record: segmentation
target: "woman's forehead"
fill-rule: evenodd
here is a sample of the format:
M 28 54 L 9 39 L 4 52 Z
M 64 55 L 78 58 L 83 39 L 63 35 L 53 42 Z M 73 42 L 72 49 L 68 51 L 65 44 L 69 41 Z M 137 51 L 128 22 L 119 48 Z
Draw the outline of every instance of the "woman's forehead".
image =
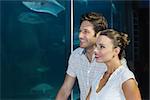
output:
M 97 41 L 101 42 L 102 41 L 110 41 L 112 40 L 108 37 L 104 35 L 99 35 L 97 39 Z
M 112 40 L 108 37 L 104 35 L 99 35 L 101 36 L 98 36 L 96 43 L 99 44 L 112 44 Z

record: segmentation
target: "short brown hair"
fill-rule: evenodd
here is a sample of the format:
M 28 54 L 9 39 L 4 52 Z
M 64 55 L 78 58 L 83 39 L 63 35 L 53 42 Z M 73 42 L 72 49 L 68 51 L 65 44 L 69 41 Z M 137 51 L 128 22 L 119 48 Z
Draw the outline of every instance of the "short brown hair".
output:
M 104 16 L 100 13 L 92 12 L 88 12 L 90 13 L 87 13 L 83 15 L 82 16 L 80 20 L 80 24 L 84 21 L 89 21 L 92 25 L 93 23 L 95 34 L 96 37 L 96 34 L 100 31 L 104 30 L 108 28 L 108 24 L 107 21 Z

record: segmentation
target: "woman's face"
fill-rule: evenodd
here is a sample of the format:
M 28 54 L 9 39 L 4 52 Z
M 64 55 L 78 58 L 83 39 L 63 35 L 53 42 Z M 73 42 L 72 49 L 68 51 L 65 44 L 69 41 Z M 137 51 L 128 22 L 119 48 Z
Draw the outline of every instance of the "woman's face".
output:
M 104 35 L 100 35 L 97 39 L 96 43 L 95 54 L 96 61 L 100 63 L 104 63 L 109 61 L 114 57 L 115 53 L 115 52 L 112 40 L 106 36 Z

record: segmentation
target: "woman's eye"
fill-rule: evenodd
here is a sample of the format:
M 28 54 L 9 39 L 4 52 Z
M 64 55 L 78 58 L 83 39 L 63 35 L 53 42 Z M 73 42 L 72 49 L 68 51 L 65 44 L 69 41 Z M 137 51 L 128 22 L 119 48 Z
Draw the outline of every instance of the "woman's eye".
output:
M 100 48 L 104 48 L 104 46 L 100 46 Z
M 102 45 L 97 45 L 96 47 L 99 49 L 101 49 L 106 48 Z

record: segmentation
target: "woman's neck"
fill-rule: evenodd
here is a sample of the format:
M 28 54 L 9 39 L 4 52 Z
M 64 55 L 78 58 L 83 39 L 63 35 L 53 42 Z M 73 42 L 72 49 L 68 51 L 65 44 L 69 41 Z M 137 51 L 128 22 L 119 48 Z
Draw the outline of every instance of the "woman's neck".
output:
M 119 59 L 115 58 L 113 58 L 113 59 L 105 63 L 107 66 L 107 71 L 106 72 L 111 74 L 112 73 L 119 67 L 121 66 L 121 61 Z

